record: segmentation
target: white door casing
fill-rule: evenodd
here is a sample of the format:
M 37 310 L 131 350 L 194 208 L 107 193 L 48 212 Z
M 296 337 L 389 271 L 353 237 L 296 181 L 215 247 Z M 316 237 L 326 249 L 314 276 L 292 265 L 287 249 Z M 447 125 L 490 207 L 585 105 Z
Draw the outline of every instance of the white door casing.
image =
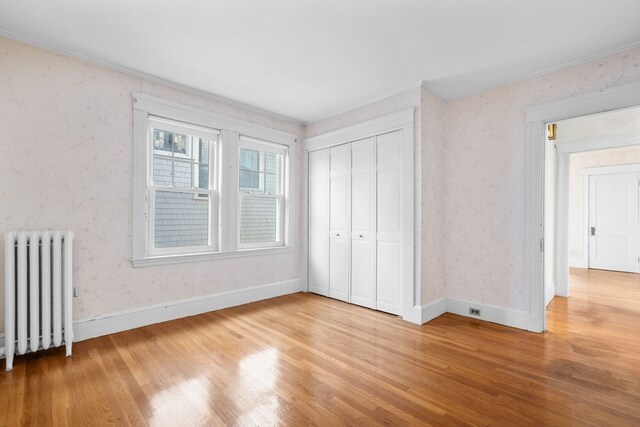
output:
M 620 173 L 590 174 L 588 181 L 588 196 L 589 211 L 588 216 L 589 268 L 638 273 L 638 211 L 638 196 L 639 174 L 635 172 Z

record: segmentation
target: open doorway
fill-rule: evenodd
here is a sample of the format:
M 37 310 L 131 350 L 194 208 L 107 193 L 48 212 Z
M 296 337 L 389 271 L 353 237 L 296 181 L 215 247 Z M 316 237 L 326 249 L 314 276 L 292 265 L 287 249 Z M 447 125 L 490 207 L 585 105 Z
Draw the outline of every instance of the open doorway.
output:
M 547 138 L 545 150 L 545 210 L 544 215 L 545 231 L 544 275 L 545 305 L 548 310 L 568 309 L 569 302 L 563 298 L 557 301 L 556 296 L 580 299 L 581 304 L 605 298 L 624 304 L 627 299 L 640 300 L 640 285 L 640 150 L 640 106 L 573 118 L 555 122 L 555 141 Z

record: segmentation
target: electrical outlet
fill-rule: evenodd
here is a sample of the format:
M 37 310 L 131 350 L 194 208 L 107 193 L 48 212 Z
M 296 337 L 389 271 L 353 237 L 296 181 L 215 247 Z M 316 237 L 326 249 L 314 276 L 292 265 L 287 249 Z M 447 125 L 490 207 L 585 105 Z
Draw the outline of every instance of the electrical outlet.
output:
M 481 310 L 476 308 L 470 307 L 469 309 L 469 313 L 470 315 L 479 316 L 481 315 Z
M 79 297 L 79 289 L 78 287 L 74 287 L 73 290 L 73 296 L 75 297 Z

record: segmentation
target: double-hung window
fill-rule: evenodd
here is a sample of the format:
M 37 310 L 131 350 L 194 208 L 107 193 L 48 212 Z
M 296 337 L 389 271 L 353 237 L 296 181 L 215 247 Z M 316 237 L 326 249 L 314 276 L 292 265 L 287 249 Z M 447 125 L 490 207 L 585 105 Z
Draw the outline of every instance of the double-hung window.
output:
M 294 206 L 290 198 L 295 154 L 295 136 L 286 133 L 140 94 L 134 94 L 134 162 L 133 265 L 140 266 L 291 250 Z
M 196 252 L 208 252 L 217 250 L 217 184 L 215 163 L 218 144 L 219 131 L 154 117 L 149 117 L 148 136 L 151 164 L 148 189 L 149 211 L 149 253 L 159 255 L 166 254 Z
M 285 160 L 287 156 L 287 150 L 285 146 L 241 136 L 239 147 L 239 201 L 240 223 L 238 241 L 240 248 L 280 246 L 284 244 L 284 227 L 286 207 L 286 202 L 284 189 L 285 179 Z

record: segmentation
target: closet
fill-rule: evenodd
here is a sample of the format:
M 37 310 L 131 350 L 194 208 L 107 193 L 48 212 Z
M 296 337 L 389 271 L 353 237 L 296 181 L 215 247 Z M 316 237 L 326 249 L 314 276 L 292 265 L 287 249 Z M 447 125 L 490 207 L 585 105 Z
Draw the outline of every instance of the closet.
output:
M 402 131 L 396 131 L 309 152 L 308 178 L 309 186 L 309 291 L 347 302 L 395 314 L 400 314 L 401 300 L 400 282 L 402 261 L 402 226 L 401 222 L 403 205 L 401 183 Z

